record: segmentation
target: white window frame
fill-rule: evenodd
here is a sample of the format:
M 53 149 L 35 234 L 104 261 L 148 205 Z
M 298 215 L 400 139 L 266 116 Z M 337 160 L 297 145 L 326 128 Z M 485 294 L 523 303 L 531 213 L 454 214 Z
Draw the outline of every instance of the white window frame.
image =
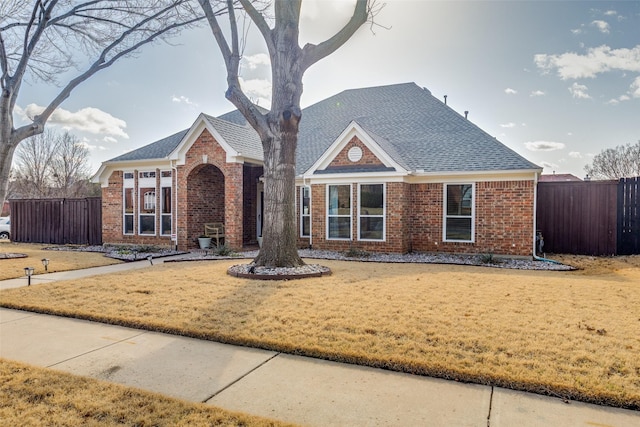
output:
M 304 186 L 300 186 L 300 200 L 299 204 L 300 208 L 300 237 L 305 238 L 311 238 L 311 208 L 312 204 L 311 195 L 311 187 L 307 185 L 302 185 Z M 308 211 L 305 215 L 304 211 L 304 196 L 305 190 L 308 190 L 308 197 L 309 201 L 308 206 Z M 309 224 L 309 234 L 307 235 L 304 234 L 304 228 L 303 226 L 304 218 L 308 218 Z
M 165 236 L 172 234 L 173 226 L 173 211 L 173 199 L 174 195 L 172 189 L 172 171 L 162 170 L 160 174 L 160 207 L 159 211 L 160 219 L 160 235 Z M 164 189 L 168 188 L 170 193 L 169 212 L 164 214 L 165 208 Z M 168 231 L 163 229 L 164 219 L 168 217 L 170 226 Z
M 386 189 L 386 183 L 368 183 L 358 183 L 358 191 L 357 198 L 358 196 L 357 209 L 357 235 L 359 241 L 386 242 L 386 212 L 387 208 L 386 197 L 387 196 Z M 383 210 L 382 215 L 369 215 L 363 216 L 361 210 L 362 207 L 361 188 L 364 185 L 382 185 L 383 189 L 382 195 L 383 197 Z M 360 221 L 362 217 L 366 217 L 377 218 L 382 217 L 383 224 L 382 235 L 382 239 L 367 239 L 361 238 L 361 221 Z
M 452 182 L 450 183 L 444 183 L 443 188 L 443 210 L 442 233 L 443 242 L 475 243 L 475 223 L 476 187 L 475 182 Z M 466 219 L 470 217 L 467 215 L 447 215 L 447 187 L 450 186 L 471 185 L 471 240 L 447 239 L 447 219 L 463 218 Z
M 123 220 L 122 227 L 122 231 L 123 235 L 135 235 L 135 227 L 136 205 L 137 205 L 136 200 L 137 197 L 135 189 L 135 174 L 132 172 L 128 172 L 124 171 L 123 174 L 123 187 L 122 210 L 122 215 Z M 126 191 L 130 188 L 132 195 L 132 207 L 133 211 L 130 213 L 126 213 Z M 126 221 L 128 215 L 132 218 L 132 228 L 131 232 L 126 232 Z
M 146 198 L 146 193 L 151 192 L 147 190 L 153 190 L 154 197 L 153 208 L 154 213 L 143 213 L 141 207 L 138 203 L 138 235 L 143 236 L 157 236 L 158 232 L 157 221 L 158 215 L 157 192 L 156 171 L 140 171 L 138 174 L 138 197 L 142 194 Z M 146 232 L 142 233 L 143 217 L 150 217 L 153 216 L 153 233 Z M 146 192 L 142 192 L 143 188 Z M 146 206 L 146 199 L 145 203 Z
M 334 184 L 326 184 L 326 207 L 325 211 L 326 215 L 326 240 L 348 241 L 352 241 L 353 231 L 353 184 L 349 183 L 343 183 L 339 184 L 338 183 Z M 347 215 L 340 215 L 336 214 L 332 215 L 329 214 L 330 198 L 330 188 L 336 186 L 334 187 L 343 186 L 349 186 L 349 238 L 335 237 L 330 237 L 330 218 L 336 217 L 337 218 L 343 217 L 347 217 Z

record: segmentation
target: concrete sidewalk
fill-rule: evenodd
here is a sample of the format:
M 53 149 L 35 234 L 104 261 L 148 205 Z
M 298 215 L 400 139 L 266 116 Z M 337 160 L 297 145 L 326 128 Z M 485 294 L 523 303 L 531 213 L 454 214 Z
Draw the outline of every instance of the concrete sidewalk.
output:
M 0 308 L 0 357 L 56 369 L 148 390 L 196 402 L 204 402 L 224 408 L 310 426 L 558 426 L 640 426 L 640 412 L 574 402 L 566 403 L 559 399 L 494 387 L 460 383 L 290 355 L 269 351 L 236 346 L 73 319 Z M 33 276 L 32 285 L 152 266 L 148 260 L 95 268 Z M 27 285 L 26 277 L 0 282 L 0 290 Z M 153 259 L 154 264 L 182 256 Z
M 640 412 L 604 407 L 576 402 L 565 403 L 558 399 L 493 387 L 460 383 L 289 355 L 263 350 L 236 346 L 79 320 L 0 308 L 0 357 L 127 385 L 197 402 L 203 402 L 224 408 L 310 426 L 554 426 L 640 426 Z

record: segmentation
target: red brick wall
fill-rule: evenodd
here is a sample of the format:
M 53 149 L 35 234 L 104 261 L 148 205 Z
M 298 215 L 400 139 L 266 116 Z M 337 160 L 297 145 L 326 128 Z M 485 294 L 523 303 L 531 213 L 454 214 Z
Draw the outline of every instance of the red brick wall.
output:
M 532 256 L 534 181 L 501 181 L 497 182 L 477 182 L 475 189 L 475 243 L 442 242 L 443 205 L 443 184 L 412 184 L 412 204 L 415 212 L 411 221 L 412 249 L 418 251 L 462 253 L 488 253 L 519 256 Z
M 340 152 L 336 156 L 329 165 L 329 167 L 344 166 L 383 165 L 383 163 L 368 148 L 360 139 L 354 136 Z M 361 159 L 357 162 L 351 162 L 348 158 L 348 151 L 355 146 L 360 147 L 363 154 Z
M 411 251 L 460 253 L 487 253 L 518 256 L 530 256 L 532 252 L 534 181 L 507 181 L 503 182 L 477 182 L 475 189 L 475 239 L 474 243 L 454 242 L 443 242 L 442 230 L 443 226 L 443 183 L 427 184 L 386 183 L 386 242 L 357 241 L 357 183 L 352 184 L 352 241 L 326 240 L 326 185 L 311 185 L 312 221 L 312 248 L 343 251 L 353 248 L 374 252 L 398 252 L 403 253 Z M 308 246 L 310 240 L 299 238 L 299 246 Z

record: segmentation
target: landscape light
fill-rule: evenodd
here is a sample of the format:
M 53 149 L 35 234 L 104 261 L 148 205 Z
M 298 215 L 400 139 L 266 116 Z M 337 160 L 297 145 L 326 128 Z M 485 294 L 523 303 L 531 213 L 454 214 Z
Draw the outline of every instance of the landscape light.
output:
M 48 272 L 48 268 L 49 262 L 50 260 L 46 258 L 43 258 L 41 261 L 45 268 L 45 271 Z
M 147 260 L 151 263 L 149 264 L 153 265 L 153 260 L 152 262 L 153 257 L 152 255 L 148 255 L 147 258 Z
M 34 269 L 33 267 L 24 267 L 25 275 L 26 275 L 28 279 L 28 286 L 30 286 L 31 282 L 31 276 L 33 275 Z

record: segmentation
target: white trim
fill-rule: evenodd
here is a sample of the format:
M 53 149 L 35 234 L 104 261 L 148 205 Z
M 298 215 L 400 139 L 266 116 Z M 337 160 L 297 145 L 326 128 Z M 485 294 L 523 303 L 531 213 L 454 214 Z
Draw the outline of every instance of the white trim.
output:
M 386 242 L 386 226 L 387 214 L 386 216 L 387 208 L 387 188 L 386 183 L 372 183 L 364 182 L 362 183 L 358 183 L 357 202 L 357 240 L 367 242 Z M 364 185 L 382 185 L 383 189 L 383 207 L 382 218 L 383 224 L 382 235 L 382 239 L 365 239 L 361 238 L 361 232 L 360 228 L 361 220 L 361 209 L 362 205 L 361 188 Z M 379 215 L 371 215 L 371 217 L 379 217 Z
M 442 242 L 461 243 L 475 243 L 475 230 L 476 194 L 476 182 L 445 182 L 443 185 L 443 206 L 442 229 Z M 471 185 L 471 240 L 461 240 L 447 239 L 446 226 L 447 218 L 469 218 L 465 214 L 464 216 L 448 215 L 447 212 L 447 187 L 450 185 Z
M 385 152 L 373 138 L 356 122 L 352 121 L 333 142 L 329 147 L 304 174 L 311 175 L 316 171 L 325 169 L 351 140 L 355 136 L 387 167 L 397 169 L 395 173 L 402 172 L 409 173 L 406 169 L 401 166 Z
M 311 206 L 312 202 L 311 197 L 311 187 L 308 185 L 299 186 L 300 190 L 300 204 L 299 202 L 300 210 L 300 217 L 299 238 L 311 238 L 311 216 L 312 208 Z M 303 201 L 304 203 L 304 192 L 305 188 L 309 190 L 309 212 L 305 215 L 303 211 L 304 207 Z M 304 235 L 303 232 L 304 229 L 303 224 L 303 218 L 308 216 L 309 220 L 309 235 Z
M 325 219 L 326 229 L 326 241 L 349 241 L 353 240 L 352 235 L 353 237 L 353 192 L 352 183 L 343 183 L 339 184 L 330 184 L 325 187 L 326 195 Z M 329 216 L 330 192 L 330 186 L 349 186 L 349 238 L 338 238 L 329 236 L 330 229 L 329 222 L 330 214 Z M 331 217 L 346 217 L 346 215 L 339 215 L 331 215 Z
M 135 182 L 134 185 L 130 187 L 126 186 L 122 186 L 122 217 L 123 221 L 121 230 L 123 235 L 135 235 L 135 227 L 136 205 L 136 200 L 137 196 L 136 193 Z M 131 190 L 132 206 L 132 213 L 126 213 L 126 190 Z M 132 229 L 131 233 L 126 232 L 126 216 L 128 215 L 132 217 Z

